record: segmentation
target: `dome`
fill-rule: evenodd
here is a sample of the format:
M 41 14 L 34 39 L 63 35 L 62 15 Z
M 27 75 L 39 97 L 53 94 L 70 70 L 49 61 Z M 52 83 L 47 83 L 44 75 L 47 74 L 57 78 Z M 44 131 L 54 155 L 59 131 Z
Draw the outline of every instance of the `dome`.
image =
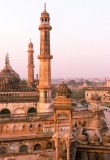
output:
M 63 81 L 62 84 L 60 84 L 58 88 L 56 90 L 56 96 L 63 96 L 70 97 L 71 95 L 71 91 Z
M 19 88 L 19 84 L 20 78 L 18 74 L 13 70 L 9 64 L 9 62 L 6 56 L 5 63 L 6 63 L 4 68 L 0 73 L 0 89 L 3 90 L 11 89 L 15 89 Z
M 95 94 L 91 96 L 91 100 L 94 101 L 100 101 L 101 100 L 101 96 L 99 96 L 96 92 Z
M 44 3 L 44 10 L 41 14 L 41 18 L 49 18 L 49 13 L 47 13 L 46 8 L 46 3 Z
M 100 139 L 97 135 L 96 133 L 90 137 L 90 143 L 93 143 L 94 145 L 94 143 L 98 145 L 100 144 Z
M 43 10 L 45 11 L 41 13 L 41 18 L 49 18 L 49 12 L 48 14 L 46 10 Z
M 101 117 L 96 116 L 95 119 L 94 119 L 89 123 L 89 127 L 96 128 L 98 128 L 100 130 L 107 130 L 107 125 L 105 121 L 101 119 L 99 118 Z
M 82 134 L 80 136 L 79 134 L 78 140 L 81 141 L 88 141 L 88 139 L 86 135 Z
M 28 45 L 29 49 L 30 47 L 33 48 L 33 42 L 32 44 L 31 39 Z

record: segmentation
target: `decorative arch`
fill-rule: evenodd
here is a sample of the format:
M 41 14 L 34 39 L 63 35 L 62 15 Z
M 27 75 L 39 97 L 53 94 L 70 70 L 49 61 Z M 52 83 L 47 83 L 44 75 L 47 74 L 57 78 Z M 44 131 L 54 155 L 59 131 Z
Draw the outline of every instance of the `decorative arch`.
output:
M 41 145 L 38 143 L 34 145 L 34 151 L 39 150 L 41 150 Z
M 11 114 L 10 111 L 11 110 L 9 110 L 5 108 L 6 109 L 2 109 L 1 112 L 1 114 L 9 114 L 7 115 Z
M 14 110 L 14 114 L 24 114 L 25 112 L 23 108 L 18 108 Z
M 28 152 L 28 149 L 26 145 L 22 145 L 20 148 L 19 152 Z
M 46 145 L 46 149 L 52 149 L 52 142 L 48 142 Z
M 57 110 L 56 113 L 56 118 L 58 118 L 58 115 L 61 114 L 65 114 L 69 117 L 70 112 L 67 110 L 62 110 L 64 111 L 60 110 L 61 111 Z

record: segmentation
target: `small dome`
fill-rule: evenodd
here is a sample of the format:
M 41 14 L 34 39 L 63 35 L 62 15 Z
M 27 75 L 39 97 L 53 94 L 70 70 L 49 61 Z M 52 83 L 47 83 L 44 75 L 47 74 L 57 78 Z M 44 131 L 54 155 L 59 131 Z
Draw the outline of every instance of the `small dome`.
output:
M 96 133 L 90 137 L 90 143 L 93 143 L 100 144 L 100 139 L 97 135 Z
M 96 92 L 95 94 L 91 96 L 91 100 L 94 101 L 100 101 L 101 100 L 101 96 L 99 96 Z
M 110 136 L 108 135 L 103 136 L 103 140 L 102 138 L 103 142 L 104 143 L 110 143 Z
M 30 41 L 28 45 L 29 49 L 30 47 L 33 48 L 33 43 L 31 42 L 31 38 Z
M 80 136 L 79 134 L 78 140 L 81 141 L 88 141 L 88 139 L 86 135 L 82 134 Z
M 44 10 L 41 14 L 41 18 L 49 18 L 49 13 L 47 13 L 46 8 L 46 3 L 44 3 Z
M 101 119 L 99 118 L 101 117 L 96 116 L 95 119 L 94 119 L 89 123 L 89 127 L 96 128 L 98 128 L 100 130 L 107 130 L 107 125 L 105 121 Z
M 41 18 L 49 18 L 49 13 L 47 13 L 46 9 L 45 11 L 41 13 Z
M 71 97 L 71 91 L 63 81 L 62 84 L 60 84 L 58 88 L 56 90 L 56 96 L 62 96 Z
M 4 63 L 6 63 L 4 68 L 0 73 L 0 89 L 3 90 L 11 89 L 15 89 L 19 88 L 19 84 L 20 78 L 18 74 L 12 69 L 9 63 L 9 60 L 8 62 L 6 57 L 6 62 Z

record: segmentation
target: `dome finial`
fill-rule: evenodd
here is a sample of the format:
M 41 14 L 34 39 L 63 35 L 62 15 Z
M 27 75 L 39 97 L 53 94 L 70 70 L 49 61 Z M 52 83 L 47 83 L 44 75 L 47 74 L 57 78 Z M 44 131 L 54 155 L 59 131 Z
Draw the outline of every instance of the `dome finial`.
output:
M 46 11 L 46 3 L 44 3 L 44 11 Z
M 9 62 L 9 54 L 7 53 L 5 57 L 5 64 L 7 65 Z
M 30 41 L 31 43 L 31 39 L 30 37 Z

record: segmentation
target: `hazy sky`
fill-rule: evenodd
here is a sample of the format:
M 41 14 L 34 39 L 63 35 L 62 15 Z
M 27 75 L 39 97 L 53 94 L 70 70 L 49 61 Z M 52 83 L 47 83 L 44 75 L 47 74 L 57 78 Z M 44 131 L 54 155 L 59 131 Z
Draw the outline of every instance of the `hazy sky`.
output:
M 52 78 L 58 78 L 93 77 L 110 77 L 110 0 L 48 0 L 0 0 L 0 70 L 2 70 L 4 66 L 5 56 L 7 52 L 9 53 L 10 63 L 13 69 L 19 74 L 21 78 L 27 78 L 27 59 L 28 55 L 27 50 L 30 37 L 34 45 L 34 49 L 35 51 L 34 55 L 35 71 L 35 76 L 39 71 L 39 61 L 37 58 L 40 52 L 40 33 L 38 27 L 40 24 L 40 16 L 44 9 L 44 4 L 46 1 L 47 11 L 51 18 L 50 22 L 52 29 L 50 36 L 51 40 L 51 53 L 54 57 L 51 62 L 52 70 Z

